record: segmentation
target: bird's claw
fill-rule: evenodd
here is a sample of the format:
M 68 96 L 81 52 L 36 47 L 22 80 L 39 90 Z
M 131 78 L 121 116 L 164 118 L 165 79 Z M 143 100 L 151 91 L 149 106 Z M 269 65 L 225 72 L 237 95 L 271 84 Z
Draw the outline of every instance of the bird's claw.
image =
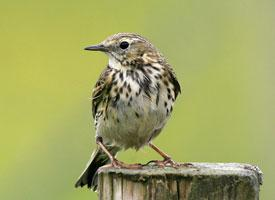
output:
M 163 160 L 154 160 L 150 161 L 145 165 L 150 165 L 148 164 L 153 163 L 155 164 L 159 167 L 164 168 L 162 167 L 170 166 L 175 168 L 179 168 L 180 164 L 174 161 L 170 158 L 166 158 Z
M 167 166 L 171 166 L 175 168 L 179 168 L 180 166 L 181 165 L 170 158 L 167 158 L 163 160 L 164 165 Z
M 114 158 L 111 163 L 112 166 L 116 168 L 117 168 L 121 169 L 119 168 L 132 169 L 140 169 L 144 166 L 143 165 L 138 163 L 136 164 L 127 164 L 120 161 Z
M 121 163 L 123 163 L 117 160 L 118 159 L 114 159 L 111 161 L 111 165 L 116 168 L 121 168 Z

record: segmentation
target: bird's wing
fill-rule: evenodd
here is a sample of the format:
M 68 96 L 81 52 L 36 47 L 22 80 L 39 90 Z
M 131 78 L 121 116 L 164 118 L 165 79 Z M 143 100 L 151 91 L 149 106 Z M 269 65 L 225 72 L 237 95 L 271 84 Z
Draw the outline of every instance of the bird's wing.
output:
M 97 112 L 98 112 L 98 108 L 101 103 L 108 97 L 108 92 L 109 92 L 111 88 L 112 76 L 110 75 L 112 70 L 110 67 L 106 67 L 104 71 L 101 74 L 92 92 L 92 112 L 94 119 Z
M 181 94 L 181 88 L 179 83 L 176 77 L 176 75 L 173 69 L 170 65 L 165 59 L 162 64 L 165 65 L 168 70 L 169 77 L 169 81 L 173 84 L 174 87 L 175 99 L 180 92 Z
M 181 88 L 179 83 L 173 70 L 171 69 L 169 70 L 170 74 L 169 72 L 170 76 L 170 80 L 173 85 L 174 85 L 174 89 L 175 97 L 175 99 L 180 92 L 181 94 Z

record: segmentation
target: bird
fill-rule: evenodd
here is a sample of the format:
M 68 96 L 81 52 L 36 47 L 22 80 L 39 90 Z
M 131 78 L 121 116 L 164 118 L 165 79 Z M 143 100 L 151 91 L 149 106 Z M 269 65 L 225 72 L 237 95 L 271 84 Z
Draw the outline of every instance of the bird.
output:
M 108 37 L 99 44 L 84 48 L 89 51 L 99 51 L 105 53 L 108 57 L 109 61 L 96 83 L 92 92 L 92 112 L 96 134 L 95 140 L 97 145 L 85 169 L 76 182 L 74 187 L 82 187 L 86 185 L 90 189 L 96 191 L 97 187 L 98 171 L 101 167 L 110 165 L 111 167 L 136 169 L 140 167 L 140 164 L 126 164 L 116 158 L 117 153 L 122 150 L 126 150 L 130 148 L 138 150 L 147 145 L 163 157 L 163 160 L 157 162 L 158 164 L 175 166 L 178 164 L 171 157 L 156 146 L 151 142 L 155 137 L 159 135 L 172 113 L 175 100 L 181 92 L 181 88 L 173 69 L 166 59 L 155 46 L 144 37 L 135 33 L 118 33 Z

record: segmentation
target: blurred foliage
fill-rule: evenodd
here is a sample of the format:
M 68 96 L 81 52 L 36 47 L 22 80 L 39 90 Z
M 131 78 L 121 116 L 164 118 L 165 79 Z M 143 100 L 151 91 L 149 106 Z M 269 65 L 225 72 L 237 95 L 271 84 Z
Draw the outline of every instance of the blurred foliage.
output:
M 274 137 L 275 101 L 274 79 L 275 67 L 275 2 L 271 0 L 191 1 L 193 0 L 177 1 L 98 1 L 86 0 L 76 1 L 52 0 L 44 1 L 24 0 L 1 0 L 0 5 L 0 52 L 1 56 L 0 65 L 1 94 L 0 103 L 1 138 L 0 147 L 0 199 L 96 199 L 96 194 L 84 189 L 74 189 L 74 182 L 83 169 L 94 147 L 94 132 L 91 114 L 90 96 L 91 90 L 100 73 L 107 63 L 107 57 L 102 54 L 82 51 L 83 47 L 99 42 L 109 35 L 118 32 L 136 32 L 149 38 L 163 53 L 174 68 L 182 85 L 183 93 L 178 99 L 172 117 L 160 136 L 154 142 L 179 161 L 214 162 L 239 162 L 259 165 L 265 175 L 260 199 L 270 199 L 275 196 L 274 185 L 275 174 Z M 127 162 L 145 162 L 151 159 L 160 158 L 152 150 L 145 148 L 138 152 L 132 150 L 121 153 L 118 157 Z

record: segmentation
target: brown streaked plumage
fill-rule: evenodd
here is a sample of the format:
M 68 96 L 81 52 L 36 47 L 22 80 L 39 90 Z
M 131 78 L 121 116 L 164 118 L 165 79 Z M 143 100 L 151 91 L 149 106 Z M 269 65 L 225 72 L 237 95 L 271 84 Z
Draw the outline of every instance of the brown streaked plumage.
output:
M 145 145 L 149 145 L 163 157 L 164 161 L 158 163 L 175 165 L 171 158 L 150 142 L 159 134 L 166 123 L 173 109 L 173 104 L 181 90 L 173 70 L 161 53 L 147 40 L 143 37 L 139 35 L 131 33 L 120 33 L 111 36 L 98 45 L 85 48 L 87 50 L 105 52 L 109 57 L 109 63 L 100 76 L 94 88 L 92 95 L 92 111 L 95 121 L 96 135 L 98 147 L 87 166 L 87 167 L 76 183 L 76 187 L 85 185 L 95 190 L 97 186 L 97 172 L 98 168 L 109 163 L 116 167 L 122 167 L 135 168 L 140 165 L 127 165 L 115 159 L 116 153 L 123 149 L 133 148 L 138 149 Z

